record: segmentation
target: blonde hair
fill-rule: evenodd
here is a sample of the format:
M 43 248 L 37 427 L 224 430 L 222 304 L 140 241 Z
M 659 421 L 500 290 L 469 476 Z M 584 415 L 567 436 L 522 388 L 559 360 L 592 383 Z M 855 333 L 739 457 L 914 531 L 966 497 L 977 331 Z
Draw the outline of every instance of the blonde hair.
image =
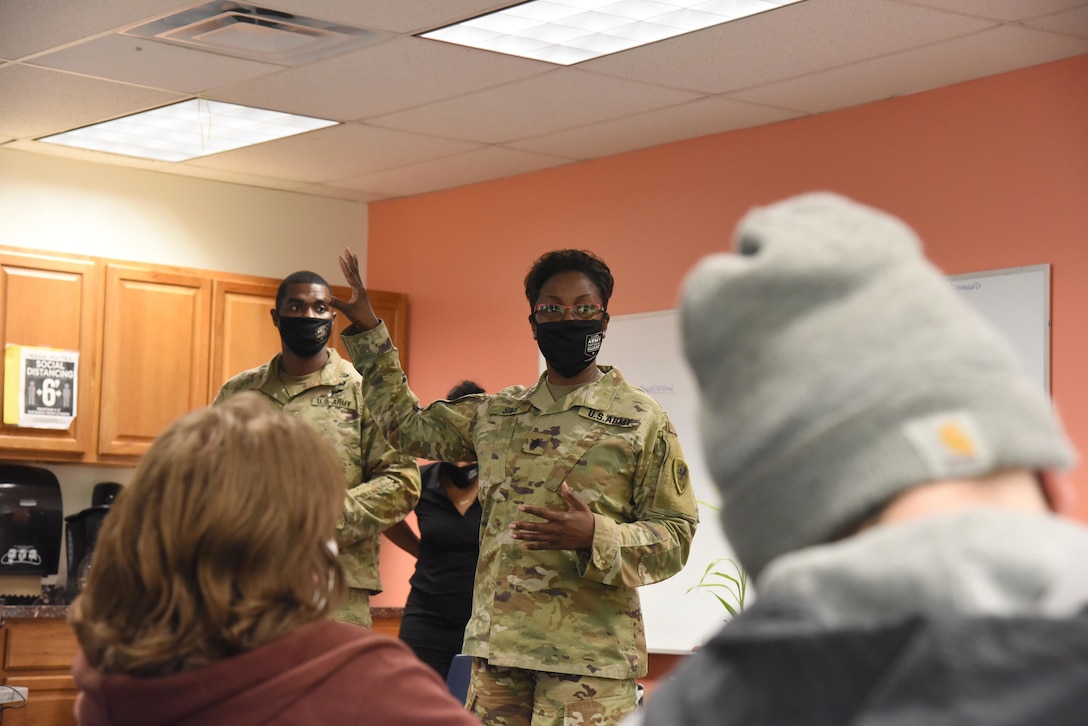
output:
M 273 408 L 259 393 L 247 392 L 179 419 L 154 442 L 102 525 L 87 586 L 70 608 L 69 617 L 89 664 L 105 672 L 152 676 L 183 672 L 260 647 L 329 614 L 345 598 L 343 568 L 325 543 L 334 538 L 345 491 L 344 471 L 329 443 L 309 424 Z

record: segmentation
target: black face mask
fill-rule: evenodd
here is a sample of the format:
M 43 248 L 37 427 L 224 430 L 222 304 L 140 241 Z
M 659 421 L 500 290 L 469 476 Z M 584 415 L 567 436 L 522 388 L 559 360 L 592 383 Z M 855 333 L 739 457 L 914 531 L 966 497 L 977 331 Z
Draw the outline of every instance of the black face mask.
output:
M 281 315 L 278 319 L 278 326 L 281 339 L 288 349 L 300 357 L 309 359 L 324 350 L 331 335 L 332 327 L 332 319 L 305 317 L 290 317 Z
M 478 477 L 478 465 L 474 463 L 465 465 L 460 467 L 451 463 L 443 463 L 443 467 L 444 473 L 451 483 L 459 489 L 464 489 L 470 486 Z
M 579 374 L 595 361 L 603 340 L 603 320 L 570 320 L 536 324 L 536 334 L 538 347 L 551 368 L 565 378 L 571 378 Z

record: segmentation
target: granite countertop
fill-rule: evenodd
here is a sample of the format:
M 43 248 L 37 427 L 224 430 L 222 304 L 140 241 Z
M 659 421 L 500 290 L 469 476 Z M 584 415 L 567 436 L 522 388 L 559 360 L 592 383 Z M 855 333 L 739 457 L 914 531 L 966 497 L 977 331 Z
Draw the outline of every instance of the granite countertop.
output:
M 0 620 L 15 619 L 28 619 L 32 618 L 41 619 L 49 618 L 60 619 L 66 618 L 68 605 L 9 605 L 5 604 L 0 612 Z
M 5 605 L 0 612 L 0 620 L 12 619 L 49 618 L 66 618 L 68 605 Z M 372 618 L 400 618 L 403 614 L 403 607 L 374 607 L 372 611 Z

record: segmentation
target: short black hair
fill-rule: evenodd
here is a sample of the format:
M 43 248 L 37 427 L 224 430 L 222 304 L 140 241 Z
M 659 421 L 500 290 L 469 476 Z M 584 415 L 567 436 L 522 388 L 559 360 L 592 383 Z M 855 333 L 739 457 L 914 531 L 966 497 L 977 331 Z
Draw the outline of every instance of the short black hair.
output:
M 475 394 L 485 393 L 485 390 L 472 380 L 464 380 L 451 388 L 447 394 L 447 400 L 454 400 L 468 395 Z
M 297 284 L 318 284 L 325 287 L 331 291 L 331 287 L 324 278 L 316 273 L 310 271 L 302 270 L 293 273 L 286 277 L 280 284 L 277 291 L 275 302 L 276 310 L 280 310 L 286 296 L 287 289 L 290 285 Z
M 525 292 L 530 306 L 535 305 L 544 284 L 552 277 L 560 273 L 573 271 L 582 273 L 598 288 L 602 301 L 602 306 L 607 310 L 608 302 L 613 291 L 614 280 L 610 270 L 603 260 L 591 252 L 585 250 L 563 249 L 545 253 L 534 262 L 525 279 Z

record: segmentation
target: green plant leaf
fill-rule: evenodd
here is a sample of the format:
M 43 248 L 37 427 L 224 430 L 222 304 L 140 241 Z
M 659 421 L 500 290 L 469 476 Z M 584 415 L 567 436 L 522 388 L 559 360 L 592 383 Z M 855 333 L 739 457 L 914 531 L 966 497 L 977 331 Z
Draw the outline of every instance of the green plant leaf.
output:
M 744 609 L 748 576 L 741 566 L 731 558 L 719 558 L 709 563 L 698 583 L 687 590 L 689 591 L 700 589 L 709 591 L 722 605 L 732 618 Z M 717 568 L 723 563 L 728 563 L 738 575 L 734 576 Z M 725 590 L 728 600 L 718 592 Z

